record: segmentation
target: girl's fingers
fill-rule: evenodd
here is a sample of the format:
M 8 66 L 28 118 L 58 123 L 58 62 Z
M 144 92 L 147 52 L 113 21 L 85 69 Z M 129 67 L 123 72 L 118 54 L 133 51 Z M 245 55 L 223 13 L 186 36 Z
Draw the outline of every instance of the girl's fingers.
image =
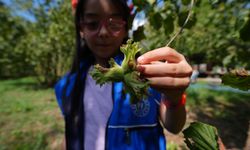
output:
M 192 68 L 184 61 L 183 61 L 179 63 L 156 63 L 152 64 L 138 65 L 137 69 L 145 76 L 154 77 L 162 77 L 166 76 L 179 77 L 189 77 L 192 73 Z
M 150 82 L 151 86 L 164 91 L 164 89 L 169 89 L 167 90 L 174 89 L 172 90 L 180 89 L 184 89 L 188 87 L 190 82 L 190 76 L 192 73 L 192 68 L 187 62 L 184 56 L 169 47 L 164 47 L 162 48 L 156 49 L 152 51 L 150 51 L 141 56 L 137 59 L 138 64 L 137 70 L 141 72 L 143 76 L 145 76 Z
M 183 60 L 185 60 L 184 56 L 180 54 L 174 50 L 169 47 L 161 47 L 163 48 L 156 49 L 148 52 L 144 54 L 137 59 L 137 62 L 140 64 L 145 64 L 149 63 L 153 61 L 157 61 L 162 60 L 172 63 L 177 63 Z
M 188 87 L 190 82 L 190 78 L 189 77 L 183 78 L 166 77 L 150 77 L 152 78 L 147 78 L 150 82 L 150 84 L 152 87 L 164 89 L 181 89 L 186 88 Z

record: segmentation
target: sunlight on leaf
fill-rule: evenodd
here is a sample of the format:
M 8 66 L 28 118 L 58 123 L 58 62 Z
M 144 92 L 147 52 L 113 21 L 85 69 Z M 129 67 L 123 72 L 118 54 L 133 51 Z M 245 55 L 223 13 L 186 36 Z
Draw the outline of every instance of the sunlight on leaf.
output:
M 219 148 L 218 141 L 217 143 L 218 138 L 218 134 L 216 128 L 210 125 L 204 123 L 198 122 L 193 122 L 188 128 L 183 131 L 185 142 L 190 149 L 193 150 L 199 149 L 210 150 L 218 150 Z
M 233 70 L 229 73 L 224 75 L 222 78 L 222 83 L 225 85 L 232 86 L 230 87 L 236 88 L 241 90 L 246 91 L 250 89 L 250 77 L 249 73 L 245 70 L 244 69 L 240 69 L 238 70 Z

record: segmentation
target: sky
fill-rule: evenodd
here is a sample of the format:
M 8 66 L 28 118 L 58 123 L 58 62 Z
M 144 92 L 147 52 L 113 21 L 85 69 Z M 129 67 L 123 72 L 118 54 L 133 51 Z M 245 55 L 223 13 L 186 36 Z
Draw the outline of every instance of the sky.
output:
M 26 11 L 18 9 L 13 0 L 0 0 L 3 2 L 12 9 L 13 16 L 14 15 L 20 16 L 28 20 L 33 22 L 34 20 L 35 22 L 35 17 L 31 15 L 31 14 Z
M 13 10 L 13 15 L 17 15 L 23 17 L 23 18 L 33 22 L 35 21 L 35 17 L 31 15 L 28 11 L 18 9 L 13 0 L 0 0 L 3 2 Z M 133 23 L 133 27 L 132 30 L 136 30 L 138 26 L 139 26 L 143 25 L 146 21 L 145 18 L 145 14 L 143 13 L 138 13 Z M 132 1 L 133 0 L 128 0 L 129 5 Z M 36 5 L 36 0 L 34 0 L 35 4 L 33 5 Z

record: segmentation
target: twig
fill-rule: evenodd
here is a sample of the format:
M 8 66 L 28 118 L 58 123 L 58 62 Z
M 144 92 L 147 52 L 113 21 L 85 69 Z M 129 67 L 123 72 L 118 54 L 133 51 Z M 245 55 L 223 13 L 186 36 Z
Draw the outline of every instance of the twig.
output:
M 181 34 L 185 26 L 190 18 L 192 11 L 193 6 L 194 4 L 194 0 L 191 0 L 190 7 L 190 9 L 187 17 L 184 23 L 180 29 L 170 40 L 167 44 L 166 46 L 169 46 L 174 40 L 177 36 Z

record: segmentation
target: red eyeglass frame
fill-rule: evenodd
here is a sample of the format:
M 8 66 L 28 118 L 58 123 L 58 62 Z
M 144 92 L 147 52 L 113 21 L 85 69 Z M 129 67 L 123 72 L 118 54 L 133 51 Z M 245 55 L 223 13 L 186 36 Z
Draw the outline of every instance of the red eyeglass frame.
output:
M 111 33 L 111 35 L 115 36 L 120 33 L 124 28 L 125 30 L 124 26 L 125 28 L 126 22 L 124 20 L 112 18 L 113 17 L 108 17 L 110 18 L 106 18 L 99 21 L 94 21 L 95 23 L 98 22 L 98 24 L 96 28 L 91 26 L 91 23 L 93 22 L 87 22 L 81 21 L 81 27 L 85 33 L 86 33 L 93 36 L 98 34 L 99 33 L 101 28 L 104 26 L 105 26 L 106 30 L 108 30 L 109 33 Z M 112 29 L 111 25 L 119 25 L 117 31 L 114 31 L 117 29 Z M 109 24 L 111 23 L 118 23 L 116 24 Z M 92 28 L 94 29 L 91 29 Z

